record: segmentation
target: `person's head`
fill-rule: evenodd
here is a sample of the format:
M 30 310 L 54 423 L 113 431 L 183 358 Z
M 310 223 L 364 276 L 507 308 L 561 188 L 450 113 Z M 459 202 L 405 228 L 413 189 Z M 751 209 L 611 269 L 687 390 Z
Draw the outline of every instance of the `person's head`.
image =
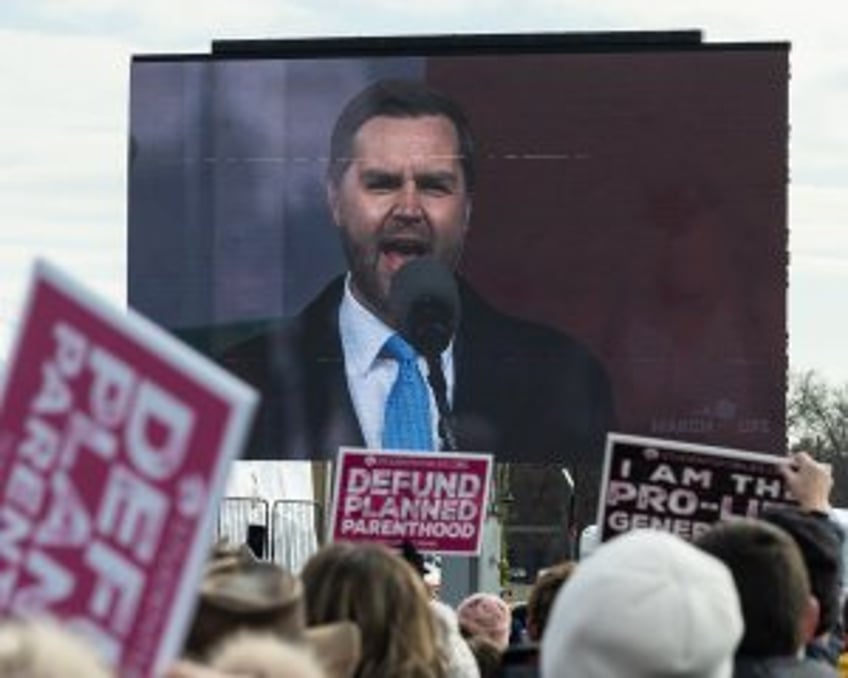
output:
M 470 595 L 459 604 L 457 612 L 460 628 L 466 636 L 481 636 L 493 643 L 501 651 L 505 650 L 509 642 L 509 637 L 511 629 L 511 610 L 505 601 L 493 594 L 480 592 Z
M 452 270 L 458 265 L 468 227 L 474 182 L 473 139 L 465 115 L 453 101 L 419 82 L 392 80 L 377 82 L 356 95 L 343 109 L 332 132 L 327 180 L 328 203 L 334 220 L 340 230 L 351 276 L 352 288 L 356 298 L 389 324 L 393 323 L 387 302 L 393 274 L 405 263 L 416 256 L 430 254 Z
M 271 562 L 258 560 L 247 546 L 235 547 L 222 543 L 216 546 L 208 563 L 201 582 L 198 603 L 186 638 L 184 652 L 187 658 L 206 663 L 211 653 L 235 635 L 247 639 L 233 647 L 251 645 L 256 638 L 275 638 L 281 642 L 301 646 L 317 658 L 328 678 L 349 678 L 361 652 L 360 632 L 354 623 L 344 621 L 308 628 L 305 619 L 304 585 L 296 575 Z M 274 646 L 263 641 L 258 644 L 270 648 L 269 661 L 275 656 Z M 236 656 L 247 656 L 243 651 Z
M 475 659 L 479 672 L 480 678 L 496 678 L 501 675 L 501 662 L 503 650 L 490 640 L 482 636 L 472 636 L 466 640 Z
M 556 596 L 541 644 L 542 678 L 627 676 L 631 678 L 651 678 L 662 675 L 697 676 L 701 678 L 731 678 L 734 652 L 743 630 L 739 602 L 732 576 L 723 563 L 674 535 L 653 530 L 636 530 L 617 537 L 599 547 L 592 557 L 581 563 Z
M 841 586 L 841 545 L 836 535 L 824 516 L 815 516 L 793 508 L 765 510 L 760 517 L 765 521 L 784 529 L 798 546 L 805 566 L 812 594 L 816 598 L 819 608 L 819 620 L 814 635 L 818 636 L 834 630 L 838 624 L 840 616 Z
M 439 650 L 436 621 L 428 605 L 428 596 L 422 579 L 407 562 L 387 548 L 376 544 L 336 542 L 321 549 L 308 560 L 301 574 L 305 589 L 307 624 L 323 624 L 346 620 L 356 623 L 362 635 L 362 653 L 356 675 L 361 676 L 401 675 L 424 678 L 439 677 L 444 674 L 444 659 Z
M 423 579 L 428 572 L 424 557 L 421 553 L 415 546 L 413 542 L 407 539 L 402 541 L 398 548 L 399 554 Z
M 306 648 L 289 643 L 270 633 L 254 633 L 246 632 L 229 637 L 217 647 L 210 660 L 210 667 L 226 675 L 235 676 L 272 676 L 276 678 L 328 678 L 318 660 Z
M 530 641 L 537 642 L 541 640 L 553 602 L 560 588 L 572 574 L 576 566 L 574 562 L 566 561 L 540 571 L 539 575 L 529 594 L 527 605 L 527 633 Z
M 430 600 L 430 607 L 438 626 L 438 636 L 441 647 L 446 660 L 446 678 L 481 678 L 477 660 L 470 645 L 462 635 L 460 631 L 457 615 L 454 609 L 444 602 L 437 600 Z
M 29 678 L 109 678 L 112 674 L 90 644 L 82 638 L 70 632 L 56 622 L 48 620 L 21 621 L 5 620 L 0 623 L 0 676 L 25 676 Z
M 802 646 L 815 624 L 817 612 L 810 596 L 809 583 L 800 552 L 790 536 L 782 530 L 760 520 L 740 519 L 717 524 L 696 540 L 696 545 L 725 563 L 733 575 L 740 598 L 745 626 L 745 631 L 737 651 L 737 655 L 755 657 L 794 656 Z

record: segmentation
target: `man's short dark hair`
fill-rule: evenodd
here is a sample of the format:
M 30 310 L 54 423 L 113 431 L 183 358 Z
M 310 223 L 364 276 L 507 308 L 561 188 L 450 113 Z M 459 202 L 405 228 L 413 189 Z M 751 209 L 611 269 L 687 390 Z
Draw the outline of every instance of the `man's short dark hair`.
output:
M 801 552 L 809 579 L 812 593 L 818 600 L 820 610 L 819 623 L 816 630 L 817 636 L 836 628 L 840 620 L 840 610 L 842 575 L 841 550 L 840 538 L 836 535 L 838 528 L 829 523 L 829 518 L 825 515 L 810 514 L 794 508 L 782 508 L 763 511 L 760 518 L 785 530 L 794 540 Z
M 801 553 L 793 540 L 784 530 L 760 520 L 740 519 L 718 524 L 697 539 L 696 545 L 725 563 L 732 573 L 739 594 L 745 626 L 744 634 L 735 654 L 740 656 L 757 657 L 794 656 L 803 644 L 803 621 L 810 594 L 810 586 Z
M 358 130 L 370 119 L 382 116 L 396 118 L 415 118 L 427 116 L 444 116 L 450 120 L 455 129 L 458 141 L 459 159 L 462 167 L 466 186 L 469 193 L 473 192 L 475 178 L 474 159 L 474 143 L 470 126 L 462 109 L 452 100 L 422 83 L 408 80 L 381 80 L 365 88 L 348 102 L 337 119 L 331 138 L 328 180 L 337 186 L 353 157 L 353 140 Z

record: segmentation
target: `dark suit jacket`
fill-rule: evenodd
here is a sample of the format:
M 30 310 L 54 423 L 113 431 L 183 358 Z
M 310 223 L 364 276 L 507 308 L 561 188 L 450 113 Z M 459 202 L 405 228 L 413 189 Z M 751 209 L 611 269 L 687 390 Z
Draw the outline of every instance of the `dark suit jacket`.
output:
M 454 344 L 455 384 L 453 406 L 454 424 L 460 451 L 495 452 L 499 461 L 570 462 L 589 459 L 600 461 L 604 438 L 614 419 L 609 379 L 600 363 L 580 343 L 551 328 L 510 317 L 495 310 L 464 283 L 460 282 L 461 316 Z M 335 280 L 300 314 L 226 350 L 220 362 L 259 390 L 263 398 L 248 454 L 252 458 L 333 459 L 339 446 L 362 446 L 364 442 L 347 387 L 338 324 L 338 310 L 343 291 L 343 277 Z

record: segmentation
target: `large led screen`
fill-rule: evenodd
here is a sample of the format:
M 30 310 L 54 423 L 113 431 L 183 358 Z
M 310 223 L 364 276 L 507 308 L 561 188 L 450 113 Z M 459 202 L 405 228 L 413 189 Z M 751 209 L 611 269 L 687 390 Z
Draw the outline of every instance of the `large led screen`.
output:
M 424 83 L 463 110 L 473 135 L 474 190 L 469 189 L 467 230 L 458 269 L 463 282 L 492 313 L 455 344 L 455 407 L 468 415 L 463 450 L 496 452 L 498 460 L 569 468 L 584 489 L 583 520 L 589 520 L 605 430 L 771 452 L 784 448 L 788 45 L 782 44 L 708 44 L 686 32 L 662 40 L 629 40 L 627 34 L 589 39 L 580 36 L 467 39 L 315 42 L 256 44 L 191 56 L 145 55 L 133 59 L 131 83 L 129 201 L 129 297 L 132 306 L 239 372 L 238 346 L 275 333 L 308 310 L 316 296 L 349 268 L 327 188 L 331 131 L 342 109 L 358 92 L 378 81 Z M 329 459 L 341 444 L 362 445 L 361 418 L 351 407 L 338 351 L 311 357 L 333 373 L 333 390 L 316 395 L 316 378 L 296 352 L 265 344 L 262 364 L 244 368 L 268 393 L 247 455 L 258 458 Z M 566 343 L 575 360 L 547 350 L 547 336 Z M 480 319 L 470 301 L 459 322 Z M 515 330 L 500 334 L 501 320 Z

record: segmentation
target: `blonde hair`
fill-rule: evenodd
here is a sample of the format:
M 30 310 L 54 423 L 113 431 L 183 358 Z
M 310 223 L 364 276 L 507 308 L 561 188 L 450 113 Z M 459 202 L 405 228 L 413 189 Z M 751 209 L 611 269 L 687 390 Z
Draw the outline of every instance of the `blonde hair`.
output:
M 0 623 L 0 675 L 4 678 L 109 678 L 113 675 L 85 640 L 65 630 L 54 622 L 48 620 L 26 621 L 6 620 Z
M 305 589 L 306 611 L 309 625 L 349 620 L 358 624 L 362 634 L 362 658 L 355 675 L 370 678 L 402 676 L 409 678 L 443 678 L 445 674 L 445 659 L 438 644 L 436 620 L 428 604 L 429 597 L 421 577 L 399 556 L 381 545 L 337 542 L 323 548 L 309 560 L 301 574 Z
M 210 663 L 211 667 L 226 674 L 231 674 L 267 678 L 326 678 L 326 673 L 312 654 L 306 649 L 284 641 L 270 633 L 242 632 L 225 639 L 213 653 Z

